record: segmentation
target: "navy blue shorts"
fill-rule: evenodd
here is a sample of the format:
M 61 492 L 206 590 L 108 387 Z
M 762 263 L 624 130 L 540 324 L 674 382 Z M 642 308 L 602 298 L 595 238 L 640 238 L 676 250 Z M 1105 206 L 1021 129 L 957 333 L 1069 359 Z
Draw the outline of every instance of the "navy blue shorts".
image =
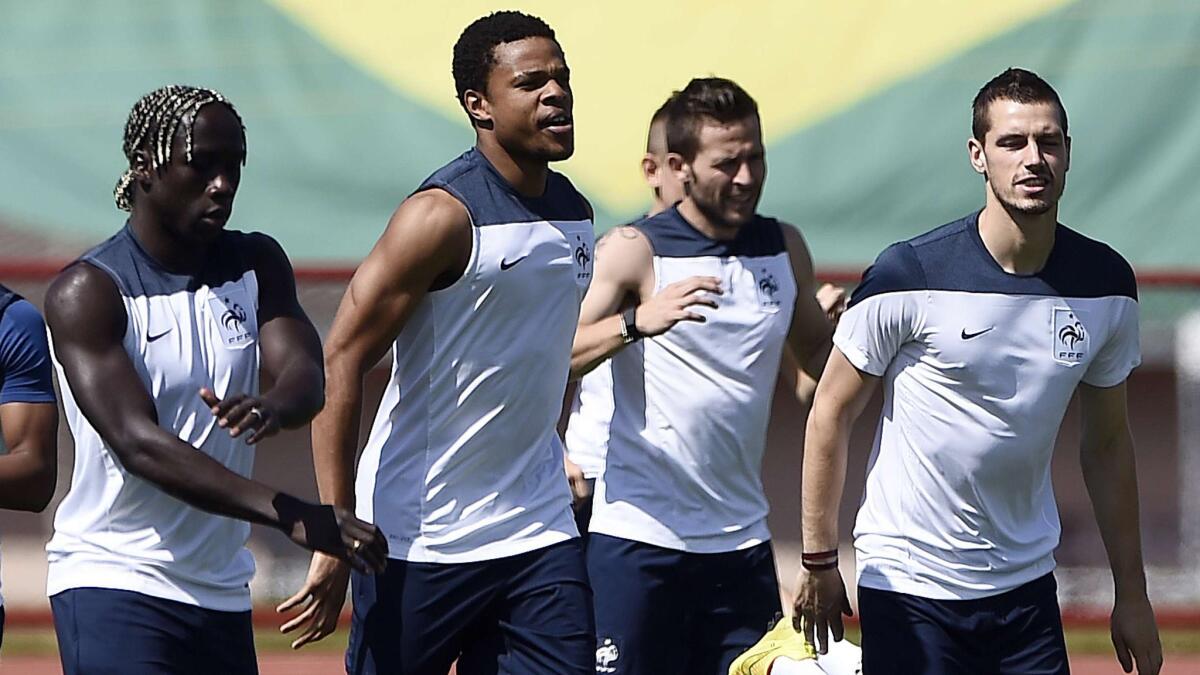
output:
M 525 675 L 593 675 L 595 644 L 592 600 L 580 540 L 576 539 L 516 556 L 487 561 L 453 564 L 417 563 L 389 559 L 386 571 L 378 575 L 352 574 L 353 613 L 345 667 L 350 675 L 444 675 L 457 657 L 459 675 L 510 673 Z
M 50 598 L 60 655 L 65 675 L 144 675 L 167 673 L 182 675 L 253 675 L 258 672 L 254 648 L 251 613 L 217 611 L 129 591 L 97 588 L 77 588 L 58 593 Z
M 596 597 L 597 646 L 595 672 L 635 675 L 724 675 L 735 658 L 758 641 L 781 612 L 777 578 L 771 546 L 767 542 L 746 550 L 711 554 L 689 553 L 594 533 L 588 543 L 588 570 Z
M 859 586 L 859 600 L 864 672 L 874 675 L 955 675 L 961 673 L 985 675 L 1064 675 L 1070 672 L 1053 574 L 1047 575 L 999 595 L 974 600 L 935 600 Z

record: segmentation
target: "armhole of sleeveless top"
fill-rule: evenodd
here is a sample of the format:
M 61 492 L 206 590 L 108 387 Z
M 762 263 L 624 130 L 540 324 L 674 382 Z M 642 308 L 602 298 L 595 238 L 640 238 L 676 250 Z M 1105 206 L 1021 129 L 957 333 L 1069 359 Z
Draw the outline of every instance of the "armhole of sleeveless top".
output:
M 424 186 L 412 194 L 431 189 L 438 189 L 442 190 L 459 202 L 467 213 L 469 221 L 471 249 L 467 261 L 461 274 L 449 284 L 441 288 L 428 290 L 429 295 L 445 292 L 456 288 L 467 278 L 473 275 L 477 264 L 479 244 L 479 229 L 476 225 L 474 216 L 468 203 L 460 193 L 447 183 L 438 183 Z
M 653 238 L 637 223 L 641 221 L 635 221 L 624 226 L 630 228 L 641 234 L 650 250 L 651 256 L 651 266 L 650 270 L 652 277 L 652 293 L 657 294 L 661 289 L 659 285 L 660 276 L 658 267 L 659 261 L 653 241 Z M 643 298 L 643 303 L 650 298 Z
M 98 260 L 94 257 L 80 257 L 67 267 L 84 263 L 88 264 L 107 275 L 112 281 L 117 290 L 121 306 L 126 315 L 124 323 L 124 329 L 122 335 L 122 341 L 130 332 L 130 327 L 132 319 L 129 313 L 127 299 L 131 294 L 119 274 L 108 265 Z

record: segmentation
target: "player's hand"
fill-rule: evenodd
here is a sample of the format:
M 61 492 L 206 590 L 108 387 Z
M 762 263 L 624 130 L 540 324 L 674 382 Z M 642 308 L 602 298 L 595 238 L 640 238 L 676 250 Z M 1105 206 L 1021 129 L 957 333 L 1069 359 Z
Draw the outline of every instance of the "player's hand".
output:
M 363 573 L 373 573 L 382 572 L 386 564 L 388 548 L 386 538 L 377 526 L 358 519 L 349 510 L 337 506 L 312 504 L 298 501 L 292 508 L 297 511 L 288 534 L 293 541 L 311 550 L 325 553 L 347 562 L 355 569 Z
M 275 434 L 281 429 L 278 415 L 273 404 L 264 398 L 248 396 L 244 394 L 236 394 L 219 399 L 211 389 L 201 388 L 198 394 L 218 420 L 218 426 L 227 429 L 232 437 L 238 437 L 248 431 L 253 432 L 246 438 L 246 443 L 252 445 L 263 439 Z
M 793 628 L 803 632 L 807 642 L 816 647 L 819 654 L 827 654 L 830 633 L 835 641 L 841 641 L 844 636 L 843 614 L 849 616 L 853 615 L 840 572 L 837 568 L 817 571 L 811 571 L 802 568 L 799 574 L 793 616 Z
M 301 607 L 300 613 L 281 625 L 280 632 L 286 634 L 299 629 L 299 633 L 291 644 L 292 649 L 299 649 L 306 644 L 320 640 L 336 631 L 341 611 L 345 601 L 351 566 L 342 560 L 320 552 L 315 552 L 304 584 L 297 593 L 277 607 L 277 612 L 282 613 Z
M 694 276 L 673 283 L 667 286 L 654 296 L 637 307 L 635 315 L 636 328 L 644 336 L 651 337 L 662 334 L 681 321 L 705 322 L 705 317 L 689 309 L 694 306 L 705 306 L 716 309 L 717 304 L 711 296 L 722 294 L 719 281 L 716 277 Z
M 591 496 L 591 490 L 587 480 L 581 468 L 569 459 L 564 456 L 564 467 L 571 491 L 573 503 L 577 504 L 582 502 Z
M 846 308 L 848 297 L 844 288 L 826 282 L 817 290 L 815 297 L 819 305 L 826 315 L 830 323 L 835 326 Z
M 1163 659 L 1161 643 L 1152 608 L 1147 597 L 1142 594 L 1133 598 L 1120 598 L 1116 601 L 1111 617 L 1111 636 L 1118 660 L 1126 673 L 1133 672 L 1133 666 L 1136 665 L 1138 675 L 1157 675 L 1161 668 Z

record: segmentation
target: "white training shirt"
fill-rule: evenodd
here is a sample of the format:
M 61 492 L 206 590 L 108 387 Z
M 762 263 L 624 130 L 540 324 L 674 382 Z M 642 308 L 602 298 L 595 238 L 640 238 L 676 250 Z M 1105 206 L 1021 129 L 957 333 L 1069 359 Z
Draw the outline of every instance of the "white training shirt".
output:
M 250 610 L 249 582 L 256 566 L 245 544 L 251 527 L 248 523 L 202 511 L 167 494 L 160 487 L 127 472 L 79 408 L 60 364 L 55 360 L 67 420 L 75 441 L 75 461 L 70 490 L 56 512 L 53 537 L 48 544 L 48 595 L 75 588 L 92 587 L 125 590 L 220 611 Z M 153 399 L 159 425 L 236 473 L 250 477 L 255 451 L 243 438 L 232 439 L 197 393 L 201 387 L 211 388 L 220 398 L 239 393 L 257 396 L 259 385 L 258 324 L 258 282 L 245 254 L 253 236 L 231 231 L 223 233 L 208 268 L 196 276 L 175 274 L 164 269 L 141 248 L 129 226 L 80 258 L 110 275 L 118 288 L 128 317 L 123 343 L 138 376 Z
M 1099 387 L 1118 386 L 1140 362 L 1136 281 L 1128 263 L 1110 247 L 1058 225 L 1053 251 L 1041 272 L 1026 277 L 1006 273 L 983 247 L 975 214 L 885 250 L 866 272 L 835 332 L 834 345 L 861 371 L 882 378 L 884 405 L 867 471 L 865 494 L 854 529 L 861 586 L 936 599 L 971 599 L 1002 593 L 1051 572 L 1061 529 L 1051 484 L 1050 465 L 1055 439 L 1071 396 L 1080 382 Z
M 614 410 L 608 429 L 607 458 L 596 487 L 590 531 L 676 550 L 704 553 L 724 552 L 751 547 L 769 540 L 766 518 L 769 509 L 761 483 L 761 464 L 770 409 L 783 346 L 794 309 L 796 286 L 780 223 L 757 215 L 732 241 L 714 241 L 698 232 L 674 208 L 635 224 L 652 245 L 656 292 L 675 282 L 698 274 L 718 277 L 724 293 L 716 298 L 719 308 L 692 307 L 706 322 L 680 322 L 664 333 L 628 346 L 611 359 Z M 601 425 L 604 411 L 597 407 L 595 418 L 583 430 Z M 589 418 L 586 406 L 571 426 Z
M 591 279 L 594 233 L 586 203 L 564 176 L 550 171 L 544 196 L 529 199 L 518 194 L 474 148 L 435 173 L 420 189 L 442 188 L 465 205 L 472 219 L 473 249 L 464 275 L 451 286 L 426 294 L 395 341 L 392 372 L 360 462 L 356 485 L 358 517 L 376 523 L 387 536 L 392 557 L 415 562 L 462 563 L 516 555 L 577 537 L 556 423 L 561 409 L 580 303 Z

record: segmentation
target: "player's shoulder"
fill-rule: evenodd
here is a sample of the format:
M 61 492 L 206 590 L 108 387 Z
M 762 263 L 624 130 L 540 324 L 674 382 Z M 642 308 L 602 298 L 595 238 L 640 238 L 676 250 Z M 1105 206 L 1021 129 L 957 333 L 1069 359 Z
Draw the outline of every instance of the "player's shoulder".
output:
M 631 274 L 643 269 L 647 269 L 653 264 L 653 246 L 645 232 L 633 222 L 612 227 L 598 239 L 595 247 L 597 263 L 601 268 L 597 272 L 607 274 L 613 271 L 619 273 L 623 270 Z
M 1084 297 L 1125 296 L 1136 300 L 1138 296 L 1135 271 L 1128 260 L 1105 242 L 1092 238 L 1060 223 L 1056 229 L 1056 236 L 1053 272 L 1059 284 L 1069 284 L 1071 288 L 1063 294 Z
M 864 273 L 863 279 L 853 292 L 850 304 L 854 305 L 868 297 L 889 293 L 929 289 L 931 269 L 940 274 L 944 270 L 962 265 L 968 258 L 967 253 L 971 244 L 971 226 L 979 214 L 975 213 L 942 225 L 912 238 L 892 244 L 883 250 L 872 264 Z
M 35 332 L 40 333 L 44 331 L 44 322 L 41 314 L 35 306 L 23 297 L 15 296 L 4 307 L 0 316 L 0 321 L 7 330 L 14 330 L 18 332 Z

